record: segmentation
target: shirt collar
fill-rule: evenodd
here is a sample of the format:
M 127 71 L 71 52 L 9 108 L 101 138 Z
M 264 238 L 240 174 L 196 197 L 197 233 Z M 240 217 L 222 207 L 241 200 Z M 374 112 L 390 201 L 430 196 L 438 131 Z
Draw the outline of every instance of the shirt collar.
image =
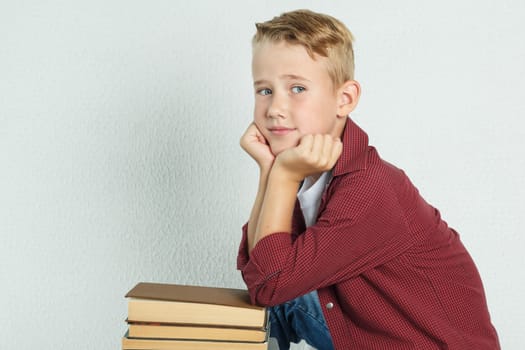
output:
M 341 138 L 343 145 L 342 153 L 335 165 L 333 171 L 333 176 L 337 176 L 363 169 L 365 169 L 367 164 L 368 136 L 358 125 L 354 123 L 352 119 L 348 118 Z

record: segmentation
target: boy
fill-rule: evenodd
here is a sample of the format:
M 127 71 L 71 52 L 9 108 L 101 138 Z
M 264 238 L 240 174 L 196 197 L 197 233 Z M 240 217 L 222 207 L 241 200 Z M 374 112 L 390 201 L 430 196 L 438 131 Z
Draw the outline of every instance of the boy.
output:
M 348 117 L 359 101 L 360 86 L 353 78 L 352 35 L 342 23 L 332 17 L 303 10 L 286 13 L 269 21 L 257 24 L 257 31 L 253 39 L 253 56 L 252 69 L 255 93 L 254 121 L 241 138 L 241 146 L 258 164 L 260 171 L 259 187 L 248 223 L 244 227 L 238 258 L 238 266 L 248 287 L 253 302 L 270 307 L 271 336 L 277 338 L 281 350 L 302 339 L 318 349 L 459 349 L 499 349 L 497 334 L 490 321 L 481 280 L 474 264 L 455 231 L 447 226 L 436 209 L 424 201 L 403 172 L 380 158 L 375 149 L 368 145 L 368 136 Z

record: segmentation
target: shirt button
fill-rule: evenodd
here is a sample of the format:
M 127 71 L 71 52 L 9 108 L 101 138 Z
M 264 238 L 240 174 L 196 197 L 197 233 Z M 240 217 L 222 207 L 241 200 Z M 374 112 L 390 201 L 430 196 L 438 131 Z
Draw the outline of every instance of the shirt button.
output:
M 331 302 L 330 302 L 326 304 L 326 308 L 328 309 L 332 309 L 334 306 L 335 305 Z

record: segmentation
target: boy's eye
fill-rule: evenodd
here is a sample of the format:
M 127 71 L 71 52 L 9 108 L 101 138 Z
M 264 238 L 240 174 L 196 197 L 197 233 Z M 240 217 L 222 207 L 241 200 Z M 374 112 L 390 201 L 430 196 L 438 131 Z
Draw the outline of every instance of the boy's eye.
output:
M 302 92 L 305 91 L 305 88 L 301 86 L 295 86 L 291 88 L 292 92 L 297 94 Z
M 257 93 L 264 96 L 266 95 L 270 95 L 272 93 L 271 89 L 265 88 L 263 89 L 261 89 L 257 91 Z

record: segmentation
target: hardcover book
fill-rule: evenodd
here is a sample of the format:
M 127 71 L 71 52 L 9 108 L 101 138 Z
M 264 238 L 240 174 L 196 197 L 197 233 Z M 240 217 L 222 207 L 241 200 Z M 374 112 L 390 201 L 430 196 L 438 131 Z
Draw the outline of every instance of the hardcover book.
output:
M 128 323 L 161 323 L 198 326 L 206 326 L 262 329 L 266 327 L 267 317 L 266 308 L 260 306 L 252 305 L 247 290 L 237 289 L 169 284 L 149 283 L 142 283 L 138 284 L 126 294 L 128 301 Z

